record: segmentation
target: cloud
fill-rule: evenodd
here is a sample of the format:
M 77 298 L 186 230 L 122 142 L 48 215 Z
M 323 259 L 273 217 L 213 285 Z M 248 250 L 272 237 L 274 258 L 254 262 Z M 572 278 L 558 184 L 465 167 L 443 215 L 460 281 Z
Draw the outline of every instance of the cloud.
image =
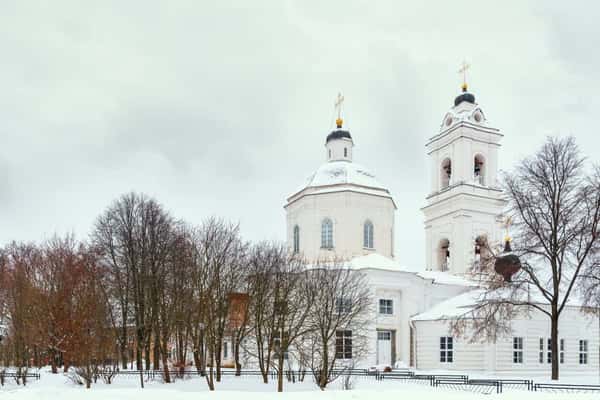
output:
M 542 6 L 533 2 L 377 2 L 353 1 L 177 2 L 161 3 L 108 1 L 92 5 L 74 1 L 5 3 L 0 14 L 0 46 L 3 56 L 0 83 L 0 243 L 13 239 L 35 240 L 57 232 L 73 231 L 85 238 L 100 211 L 122 193 L 133 189 L 153 195 L 176 215 L 196 223 L 213 214 L 241 222 L 243 235 L 252 240 L 284 238 L 285 216 L 282 207 L 287 196 L 324 161 L 324 139 L 333 125 L 332 103 L 339 90 L 346 95 L 344 118 L 356 142 L 355 159 L 377 173 L 395 196 L 397 204 L 397 256 L 404 265 L 424 264 L 424 234 L 420 209 L 430 186 L 424 142 L 435 133 L 459 88 L 458 64 L 466 57 L 472 64 L 470 84 L 490 120 L 505 133 L 499 165 L 506 170 L 519 158 L 534 151 L 546 135 L 572 133 L 589 159 L 600 159 L 599 138 L 595 132 L 598 85 L 596 43 L 599 36 L 594 6 L 547 2 Z

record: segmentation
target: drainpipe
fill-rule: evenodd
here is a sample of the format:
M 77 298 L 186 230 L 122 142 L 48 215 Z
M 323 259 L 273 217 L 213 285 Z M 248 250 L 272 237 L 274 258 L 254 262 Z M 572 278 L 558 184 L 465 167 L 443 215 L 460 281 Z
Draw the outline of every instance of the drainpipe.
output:
M 418 364 L 417 361 L 417 337 L 416 326 L 413 321 L 409 318 L 409 325 L 412 331 L 413 335 L 412 346 L 412 350 L 414 357 L 414 364 L 413 368 L 416 369 Z M 410 354 L 409 356 L 409 369 L 410 367 Z

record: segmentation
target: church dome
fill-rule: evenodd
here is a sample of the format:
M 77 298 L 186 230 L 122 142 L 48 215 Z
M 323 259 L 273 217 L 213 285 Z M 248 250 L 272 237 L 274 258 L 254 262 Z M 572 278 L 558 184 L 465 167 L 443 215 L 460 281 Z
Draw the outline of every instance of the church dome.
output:
M 346 138 L 348 139 L 352 139 L 351 135 L 350 135 L 349 131 L 344 130 L 340 129 L 336 129 L 329 134 L 326 139 L 327 144 L 330 140 Z
M 311 189 L 311 192 L 315 190 L 322 189 L 327 191 L 336 189 L 336 187 L 352 185 L 355 191 L 364 192 L 369 194 L 382 195 L 386 197 L 391 197 L 388 189 L 377 180 L 376 176 L 362 165 L 347 161 L 339 160 L 341 161 L 331 161 L 321 165 L 306 181 L 300 188 L 293 193 L 298 193 L 307 189 Z
M 457 106 L 461 103 L 464 102 L 469 102 L 467 103 L 475 104 L 475 97 L 472 93 L 468 92 L 465 89 L 465 91 L 456 97 L 454 101 L 454 105 Z

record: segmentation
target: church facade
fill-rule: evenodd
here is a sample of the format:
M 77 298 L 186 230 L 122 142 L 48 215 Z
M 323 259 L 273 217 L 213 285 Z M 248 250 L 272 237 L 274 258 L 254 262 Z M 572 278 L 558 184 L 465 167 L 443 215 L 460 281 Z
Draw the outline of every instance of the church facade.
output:
M 374 304 L 368 356 L 359 363 L 364 366 L 405 365 L 421 369 L 466 370 L 484 373 L 518 373 L 523 374 L 550 373 L 549 341 L 551 324 L 545 316 L 533 313 L 529 318 L 513 321 L 513 336 L 497 339 L 494 344 L 451 336 L 449 326 L 452 319 L 465 313 L 478 297 L 478 285 L 465 274 L 479 261 L 486 243 L 502 243 L 502 213 L 506 204 L 497 183 L 498 155 L 503 135 L 489 124 L 482 109 L 465 87 L 442 120 L 439 132 L 428 140 L 426 147 L 431 168 L 430 191 L 423 208 L 426 243 L 423 266 L 408 269 L 396 261 L 394 246 L 396 204 L 389 190 L 365 167 L 354 162 L 354 142 L 338 114 L 337 127 L 325 139 L 325 162 L 286 201 L 287 240 L 290 248 L 310 260 L 337 259 L 364 273 L 367 277 Z M 595 374 L 598 369 L 599 339 L 598 320 L 592 320 L 580 313 L 578 304 L 572 303 L 561 320 L 561 374 Z

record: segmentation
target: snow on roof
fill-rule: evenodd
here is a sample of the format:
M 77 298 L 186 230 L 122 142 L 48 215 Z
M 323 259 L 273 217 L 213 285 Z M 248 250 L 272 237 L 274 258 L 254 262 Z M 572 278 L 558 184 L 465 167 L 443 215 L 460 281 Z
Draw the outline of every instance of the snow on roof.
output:
M 428 310 L 412 317 L 411 320 L 415 321 L 432 320 L 441 320 L 459 317 L 471 311 L 473 306 L 484 293 L 484 289 L 476 289 L 450 298 L 434 306 Z
M 434 283 L 439 284 L 463 286 L 477 286 L 477 283 L 460 276 L 454 275 L 448 272 L 434 271 L 428 271 L 420 270 L 403 266 L 396 261 L 392 259 L 376 253 L 355 257 L 349 261 L 349 266 L 356 269 L 368 269 L 370 268 L 401 272 L 412 273 L 426 280 L 430 280 Z
M 336 161 L 332 161 L 322 164 L 306 181 L 306 182 L 293 193 L 290 198 L 302 191 L 308 188 L 314 188 L 329 187 L 337 185 L 352 185 L 354 190 L 359 191 L 363 191 L 368 194 L 382 195 L 391 198 L 389 191 L 377 180 L 374 174 L 361 165 L 345 160 L 340 160 Z
M 405 268 L 402 267 L 399 263 L 392 259 L 376 253 L 373 253 L 368 255 L 354 257 L 348 263 L 351 268 L 358 269 L 373 268 L 389 270 L 396 271 L 401 271 L 405 272 Z
M 320 166 L 314 174 L 307 179 L 306 187 L 322 186 L 346 183 L 375 188 L 386 189 L 376 178 L 375 175 L 359 164 L 348 161 L 340 161 L 328 162 Z
M 427 311 L 412 317 L 411 320 L 415 321 L 430 320 L 444 320 L 459 317 L 471 311 L 477 303 L 484 299 L 485 289 L 478 288 L 448 299 L 436 305 Z M 548 302 L 537 288 L 530 290 L 528 301 L 535 304 L 542 305 L 548 305 Z M 507 288 L 501 288 L 486 295 L 487 300 L 495 297 L 499 299 L 515 295 L 512 291 Z M 583 304 L 582 300 L 574 294 L 571 294 L 567 302 L 567 306 L 576 307 L 581 307 Z M 521 294 L 525 297 L 525 292 Z
M 479 285 L 477 283 L 461 276 L 452 274 L 448 272 L 436 271 L 422 271 L 417 274 L 421 277 L 425 279 L 431 279 L 434 283 L 450 285 L 465 286 L 470 286 L 475 287 Z

